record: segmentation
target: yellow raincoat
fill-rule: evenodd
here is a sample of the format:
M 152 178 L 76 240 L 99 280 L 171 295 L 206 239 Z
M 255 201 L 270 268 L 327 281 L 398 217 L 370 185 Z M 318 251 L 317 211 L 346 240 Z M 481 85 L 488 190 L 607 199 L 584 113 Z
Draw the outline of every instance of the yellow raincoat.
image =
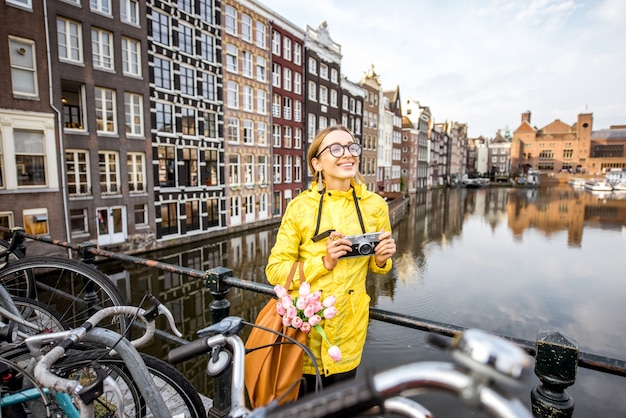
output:
M 370 297 L 366 292 L 366 277 L 368 269 L 375 273 L 384 274 L 392 268 L 392 260 L 388 259 L 383 269 L 378 267 L 373 256 L 352 257 L 340 259 L 333 270 L 327 271 L 321 258 L 326 254 L 326 238 L 314 243 L 312 239 L 315 233 L 321 195 L 315 181 L 310 188 L 293 199 L 287 207 L 275 243 L 268 260 L 266 275 L 271 285 L 284 284 L 294 261 L 303 262 L 306 279 L 310 284 L 312 292 L 318 289 L 323 291 L 323 298 L 333 295 L 337 298 L 336 306 L 338 315 L 321 323 L 331 344 L 339 346 L 343 358 L 336 363 L 328 354 L 329 347 L 316 330 L 312 329 L 307 338 L 307 344 L 315 355 L 320 372 L 324 376 L 351 371 L 360 364 L 368 326 Z M 363 233 L 358 217 L 352 191 L 345 192 L 341 191 L 328 191 L 324 193 L 319 233 L 333 229 L 345 235 L 359 235 Z M 367 190 L 365 186 L 352 180 L 352 186 L 356 193 L 366 232 L 370 233 L 391 230 L 387 203 L 378 195 Z M 305 354 L 303 372 L 307 374 L 316 374 L 312 361 Z M 296 274 L 291 287 L 296 296 L 301 281 Z

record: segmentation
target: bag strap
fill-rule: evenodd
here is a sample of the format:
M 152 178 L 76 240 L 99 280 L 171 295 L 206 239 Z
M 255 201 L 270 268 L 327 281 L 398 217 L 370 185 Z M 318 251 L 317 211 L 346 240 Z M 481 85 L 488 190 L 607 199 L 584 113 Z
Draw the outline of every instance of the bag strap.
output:
M 285 283 L 285 289 L 289 290 L 290 286 L 295 275 L 296 270 L 299 266 L 299 271 L 300 277 L 302 282 L 306 281 L 304 274 L 303 263 L 301 262 L 294 262 L 291 269 L 289 274 Z

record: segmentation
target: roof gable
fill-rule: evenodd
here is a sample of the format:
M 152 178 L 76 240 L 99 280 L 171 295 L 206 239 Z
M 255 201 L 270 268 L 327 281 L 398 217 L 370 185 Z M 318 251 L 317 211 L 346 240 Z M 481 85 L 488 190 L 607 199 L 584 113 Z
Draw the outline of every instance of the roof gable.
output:
M 571 126 L 563 122 L 558 119 L 554 120 L 554 121 L 542 128 L 542 130 L 544 134 L 549 133 L 557 133 L 570 132 L 571 130 Z
M 531 133 L 536 132 L 535 128 L 532 127 L 527 121 L 523 121 L 519 127 L 513 132 L 516 133 Z

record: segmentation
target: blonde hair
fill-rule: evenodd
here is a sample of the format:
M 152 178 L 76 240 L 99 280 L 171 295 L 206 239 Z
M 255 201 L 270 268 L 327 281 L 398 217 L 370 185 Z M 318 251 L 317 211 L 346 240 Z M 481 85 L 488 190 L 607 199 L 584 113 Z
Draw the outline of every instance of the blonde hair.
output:
M 326 128 L 318 132 L 313 140 L 310 145 L 307 156 L 307 160 L 309 167 L 310 171 L 314 177 L 317 172 L 313 166 L 312 161 L 313 158 L 317 158 L 317 154 L 323 141 L 328 134 L 335 131 L 343 131 L 348 133 L 352 138 L 355 143 L 358 143 L 353 133 L 346 127 L 342 125 L 334 125 Z M 364 180 L 360 172 L 357 171 L 356 177 L 359 181 L 363 182 Z

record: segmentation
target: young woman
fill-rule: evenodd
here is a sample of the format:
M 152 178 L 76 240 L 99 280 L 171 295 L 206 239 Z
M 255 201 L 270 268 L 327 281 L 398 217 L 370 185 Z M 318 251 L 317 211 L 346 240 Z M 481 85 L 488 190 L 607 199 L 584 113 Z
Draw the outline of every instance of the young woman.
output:
M 272 285 L 283 284 L 294 262 L 304 262 L 304 273 L 312 291 L 321 289 L 324 297 L 336 296 L 337 316 L 321 323 L 331 344 L 338 346 L 342 355 L 341 361 L 334 361 L 327 352 L 330 348 L 314 328 L 307 336 L 307 345 L 315 355 L 324 386 L 355 376 L 357 367 L 360 363 L 368 325 L 370 299 L 365 289 L 367 270 L 381 274 L 387 273 L 392 267 L 391 257 L 397 250 L 392 236 L 387 203 L 378 195 L 367 190 L 358 171 L 361 148 L 350 131 L 342 126 L 333 126 L 319 132 L 309 148 L 308 163 L 316 178 L 310 188 L 293 199 L 287 207 L 266 267 L 267 278 Z M 303 371 L 307 383 L 300 393 L 314 391 L 315 369 L 310 359 L 305 356 Z M 291 290 L 298 290 L 301 279 L 296 275 L 291 286 Z M 344 257 L 359 252 L 367 255 Z

